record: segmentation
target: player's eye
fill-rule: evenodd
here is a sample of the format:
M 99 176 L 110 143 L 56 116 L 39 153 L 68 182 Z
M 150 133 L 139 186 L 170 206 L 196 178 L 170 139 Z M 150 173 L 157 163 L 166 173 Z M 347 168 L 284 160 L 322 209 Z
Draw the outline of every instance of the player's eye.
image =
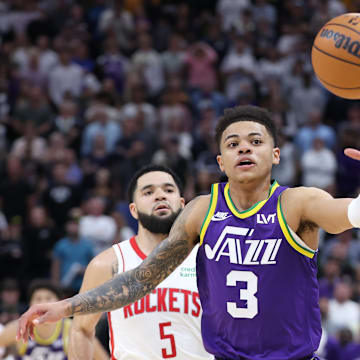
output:
M 174 191 L 174 189 L 170 188 L 169 188 L 165 190 L 167 193 L 173 193 Z
M 252 142 L 252 144 L 257 145 L 259 145 L 263 142 L 259 139 L 253 139 Z
M 229 142 L 227 146 L 230 148 L 236 147 L 238 144 L 237 142 L 230 142 L 230 144 Z
M 146 196 L 150 196 L 153 192 L 151 190 L 147 190 L 149 191 L 144 192 L 145 197 Z

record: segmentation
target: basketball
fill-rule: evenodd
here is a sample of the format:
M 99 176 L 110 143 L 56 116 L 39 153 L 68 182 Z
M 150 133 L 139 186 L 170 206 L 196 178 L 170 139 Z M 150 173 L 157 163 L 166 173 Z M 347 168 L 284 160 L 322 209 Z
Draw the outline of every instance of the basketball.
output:
M 360 99 L 360 13 L 347 13 L 332 19 L 325 24 L 316 35 L 312 48 L 312 62 L 313 68 L 317 77 L 324 87 L 334 94 L 340 97 L 350 99 Z

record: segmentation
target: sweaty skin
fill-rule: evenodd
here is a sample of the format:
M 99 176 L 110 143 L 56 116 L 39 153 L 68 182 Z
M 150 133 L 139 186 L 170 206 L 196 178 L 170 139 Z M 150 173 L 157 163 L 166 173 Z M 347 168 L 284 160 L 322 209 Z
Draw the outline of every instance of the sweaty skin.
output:
M 144 296 L 152 290 L 174 270 L 187 256 L 197 241 L 203 220 L 209 207 L 210 195 L 197 197 L 187 205 L 177 219 L 172 228 L 168 238 L 161 243 L 147 258 L 140 266 L 132 270 L 116 276 L 111 280 L 99 287 L 60 302 L 35 306 L 28 310 L 19 320 L 18 337 L 25 340 L 32 335 L 34 324 L 45 322 L 52 322 L 64 317 L 76 314 L 85 314 L 108 311 L 127 305 Z M 229 177 L 231 197 L 239 210 L 247 210 L 250 205 L 267 198 L 271 173 L 271 164 L 279 163 L 279 149 L 274 147 L 273 140 L 263 125 L 249 121 L 235 122 L 227 127 L 222 136 L 218 161 L 220 167 Z M 317 232 L 319 227 L 330 233 L 339 233 L 352 228 L 347 216 L 347 209 L 351 199 L 335 199 L 324 191 L 314 188 L 307 188 L 302 187 L 285 189 L 282 204 L 286 220 L 290 227 L 302 237 L 307 245 L 313 249 L 317 249 Z M 253 159 L 254 165 L 244 170 L 237 165 L 244 156 Z M 360 161 L 360 152 L 354 149 L 344 152 L 349 156 Z

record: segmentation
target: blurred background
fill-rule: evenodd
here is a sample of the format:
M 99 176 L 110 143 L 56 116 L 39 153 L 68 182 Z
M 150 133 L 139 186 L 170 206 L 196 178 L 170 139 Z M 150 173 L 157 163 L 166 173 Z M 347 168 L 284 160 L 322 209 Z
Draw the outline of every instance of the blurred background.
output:
M 213 129 L 224 108 L 242 104 L 252 104 L 265 107 L 271 111 L 279 129 L 281 154 L 281 164 L 274 169 L 274 176 L 281 185 L 295 186 L 302 185 L 319 187 L 338 197 L 356 197 L 360 190 L 360 164 L 342 155 L 345 147 L 360 147 L 360 101 L 349 101 L 333 96 L 322 87 L 315 77 L 311 65 L 311 46 L 315 35 L 325 22 L 342 13 L 360 11 L 360 0 L 205 0 L 187 1 L 165 0 L 2 0 L 0 4 L 0 327 L 17 318 L 27 307 L 26 290 L 30 281 L 37 278 L 49 278 L 66 289 L 68 297 L 79 291 L 85 267 L 94 255 L 137 232 L 136 222 L 131 218 L 125 193 L 128 181 L 137 169 L 151 162 L 168 166 L 175 170 L 185 183 L 185 195 L 187 202 L 197 195 L 209 192 L 211 183 L 223 180 L 216 163 L 217 147 L 213 139 Z M 335 236 L 320 232 L 319 267 L 320 297 L 324 334 L 319 352 L 329 360 L 348 360 L 360 358 L 360 234 L 358 230 L 350 230 Z M 107 347 L 106 321 L 99 329 L 99 337 Z

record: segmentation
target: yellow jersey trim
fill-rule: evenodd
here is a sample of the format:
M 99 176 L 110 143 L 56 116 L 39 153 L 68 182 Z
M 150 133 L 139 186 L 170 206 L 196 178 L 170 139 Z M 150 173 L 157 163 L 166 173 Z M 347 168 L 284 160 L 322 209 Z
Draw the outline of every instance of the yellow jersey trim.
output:
M 23 356 L 25 353 L 27 349 L 28 343 L 28 342 L 26 343 L 21 343 L 21 344 L 18 348 L 18 350 L 17 348 L 18 354 L 19 356 Z
M 247 218 L 257 213 L 265 204 L 273 194 L 275 190 L 279 187 L 279 184 L 275 181 L 274 181 L 271 186 L 269 190 L 269 194 L 267 199 L 258 202 L 248 209 L 240 212 L 236 207 L 234 203 L 231 198 L 230 194 L 229 183 L 226 184 L 224 190 L 224 194 L 227 205 L 231 212 L 237 217 L 243 219 Z
M 69 337 L 71 324 L 71 319 L 67 318 L 64 320 L 63 337 L 62 335 L 63 345 L 63 349 L 65 354 L 66 354 L 67 356 L 68 352 Z
M 215 211 L 218 198 L 218 193 L 219 183 L 214 183 L 216 184 L 212 184 L 211 191 L 211 197 L 209 207 L 206 215 L 203 222 L 200 232 L 200 246 L 202 245 L 205 235 L 207 229 L 210 223 L 211 219 L 214 214 Z
M 284 215 L 282 211 L 281 200 L 281 194 L 278 199 L 277 210 L 277 215 L 280 226 L 285 237 L 290 246 L 292 247 L 298 252 L 310 258 L 313 258 L 316 252 L 312 250 L 305 248 L 294 239 L 286 222 Z
M 49 345 L 53 343 L 59 336 L 61 331 L 62 325 L 62 321 L 58 321 L 56 325 L 55 329 L 53 333 L 49 338 L 45 339 L 41 338 L 37 332 L 36 327 L 34 329 L 34 339 L 38 344 L 43 345 Z

